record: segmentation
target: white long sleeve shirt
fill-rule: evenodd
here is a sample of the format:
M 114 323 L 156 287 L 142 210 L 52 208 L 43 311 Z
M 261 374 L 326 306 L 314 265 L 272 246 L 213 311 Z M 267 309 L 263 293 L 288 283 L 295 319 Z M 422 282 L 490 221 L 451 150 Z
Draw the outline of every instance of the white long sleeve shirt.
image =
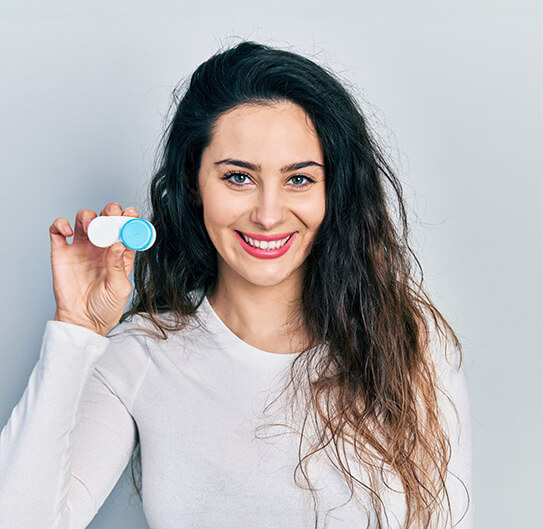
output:
M 83 529 L 91 522 L 129 462 L 139 433 L 142 458 L 143 510 L 151 529 L 178 529 L 313 528 L 314 516 L 312 493 L 295 485 L 293 474 L 298 458 L 300 436 L 285 429 L 279 437 L 259 438 L 254 428 L 269 421 L 262 414 L 265 405 L 287 379 L 288 369 L 296 354 L 277 354 L 258 349 L 239 338 L 222 322 L 205 297 L 197 312 L 205 325 L 194 325 L 170 335 L 166 341 L 153 339 L 135 328 L 145 320 L 138 316 L 117 326 L 105 337 L 81 326 L 50 320 L 46 322 L 39 358 L 31 374 L 23 395 L 0 434 L 0 529 Z M 453 475 L 463 480 L 471 497 L 471 422 L 466 377 L 453 361 L 446 363 L 442 348 L 435 351 L 440 383 L 458 409 L 458 418 L 444 397 L 440 405 L 450 427 L 452 452 L 448 482 L 455 523 L 465 513 L 467 502 L 464 488 Z M 376 525 L 369 497 L 347 501 L 351 492 L 339 470 L 321 461 L 318 471 L 310 474 L 311 484 L 319 488 L 319 529 L 323 527 L 325 514 L 333 507 L 326 520 L 328 529 L 351 529 Z M 403 496 L 384 487 L 381 493 L 387 506 L 389 528 L 398 528 L 406 511 Z M 456 529 L 472 529 L 471 507 Z M 297 473 L 304 486 L 303 474 Z

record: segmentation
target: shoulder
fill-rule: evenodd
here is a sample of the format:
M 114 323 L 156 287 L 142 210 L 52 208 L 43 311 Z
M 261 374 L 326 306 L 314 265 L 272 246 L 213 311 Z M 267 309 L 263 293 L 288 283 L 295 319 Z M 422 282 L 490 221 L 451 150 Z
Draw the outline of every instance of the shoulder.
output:
M 427 355 L 435 370 L 438 380 L 456 373 L 463 374 L 463 362 L 461 344 L 457 343 L 451 332 L 443 322 L 435 320 L 433 316 L 426 310 L 424 312 L 426 325 L 428 330 Z
M 151 326 L 141 315 L 134 315 L 128 320 L 118 324 L 107 334 L 108 342 L 106 350 L 95 366 L 95 375 L 128 406 L 132 401 L 147 371 L 151 360 L 148 346 L 149 334 L 145 331 Z
M 171 330 L 179 326 L 180 322 L 179 318 L 171 312 L 164 312 L 154 318 L 164 325 L 164 333 L 152 322 L 147 314 L 135 314 L 130 316 L 124 321 L 117 324 L 107 335 L 108 341 L 107 349 L 96 365 L 96 373 L 111 385 L 128 393 L 137 391 L 149 369 L 153 364 L 160 365 L 164 358 L 187 348 L 194 348 L 194 343 L 200 343 L 205 329 L 198 318 L 190 318 L 176 330 Z

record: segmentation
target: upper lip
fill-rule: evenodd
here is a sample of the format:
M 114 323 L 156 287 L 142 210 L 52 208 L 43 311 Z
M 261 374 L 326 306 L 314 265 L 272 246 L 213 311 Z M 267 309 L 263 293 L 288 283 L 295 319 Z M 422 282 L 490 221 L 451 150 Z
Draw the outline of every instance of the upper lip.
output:
M 269 235 L 257 234 L 253 234 L 245 232 L 242 232 L 238 230 L 238 232 L 243 234 L 252 239 L 264 241 L 275 241 L 283 239 L 291 235 L 296 232 L 285 233 L 283 234 Z

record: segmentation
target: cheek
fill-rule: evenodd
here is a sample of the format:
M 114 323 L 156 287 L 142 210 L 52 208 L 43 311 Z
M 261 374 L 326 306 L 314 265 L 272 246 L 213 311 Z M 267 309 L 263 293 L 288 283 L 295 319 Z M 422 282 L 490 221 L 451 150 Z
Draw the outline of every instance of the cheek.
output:
M 323 221 L 325 214 L 325 209 L 326 205 L 324 197 L 314 196 L 300 204 L 298 209 L 298 213 L 303 222 L 310 229 L 317 229 Z
M 239 216 L 242 206 L 231 194 L 226 193 L 220 189 L 208 190 L 212 192 L 203 195 L 203 204 L 204 218 L 208 228 L 218 230 L 229 226 L 233 224 Z

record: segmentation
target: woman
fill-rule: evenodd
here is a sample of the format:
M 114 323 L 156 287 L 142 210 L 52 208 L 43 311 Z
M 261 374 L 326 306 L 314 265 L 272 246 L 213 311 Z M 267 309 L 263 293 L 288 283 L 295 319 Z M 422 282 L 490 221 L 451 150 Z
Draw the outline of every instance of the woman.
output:
M 118 243 L 106 249 L 91 246 L 85 228 L 97 214 L 90 209 L 77 212 L 73 244 L 65 241 L 73 233 L 66 218 L 57 218 L 50 228 L 56 314 L 46 325 L 40 357 L 24 394 L 0 436 L 0 527 L 87 527 L 132 457 L 136 491 L 141 494 L 135 470 L 142 470 L 143 508 L 151 528 L 331 527 L 471 527 L 471 463 L 469 401 L 461 361 L 461 346 L 454 332 L 412 276 L 407 223 L 400 185 L 370 133 L 360 108 L 333 74 L 300 55 L 251 42 L 243 42 L 208 59 L 194 72 L 168 129 L 160 166 L 151 183 L 151 221 L 158 231 L 155 245 L 137 254 Z M 388 206 L 387 183 L 399 205 L 401 232 L 393 224 Z M 113 204 L 99 214 L 139 216 L 138 210 Z M 128 278 L 133 266 L 135 295 L 129 311 L 123 314 L 132 287 Z

